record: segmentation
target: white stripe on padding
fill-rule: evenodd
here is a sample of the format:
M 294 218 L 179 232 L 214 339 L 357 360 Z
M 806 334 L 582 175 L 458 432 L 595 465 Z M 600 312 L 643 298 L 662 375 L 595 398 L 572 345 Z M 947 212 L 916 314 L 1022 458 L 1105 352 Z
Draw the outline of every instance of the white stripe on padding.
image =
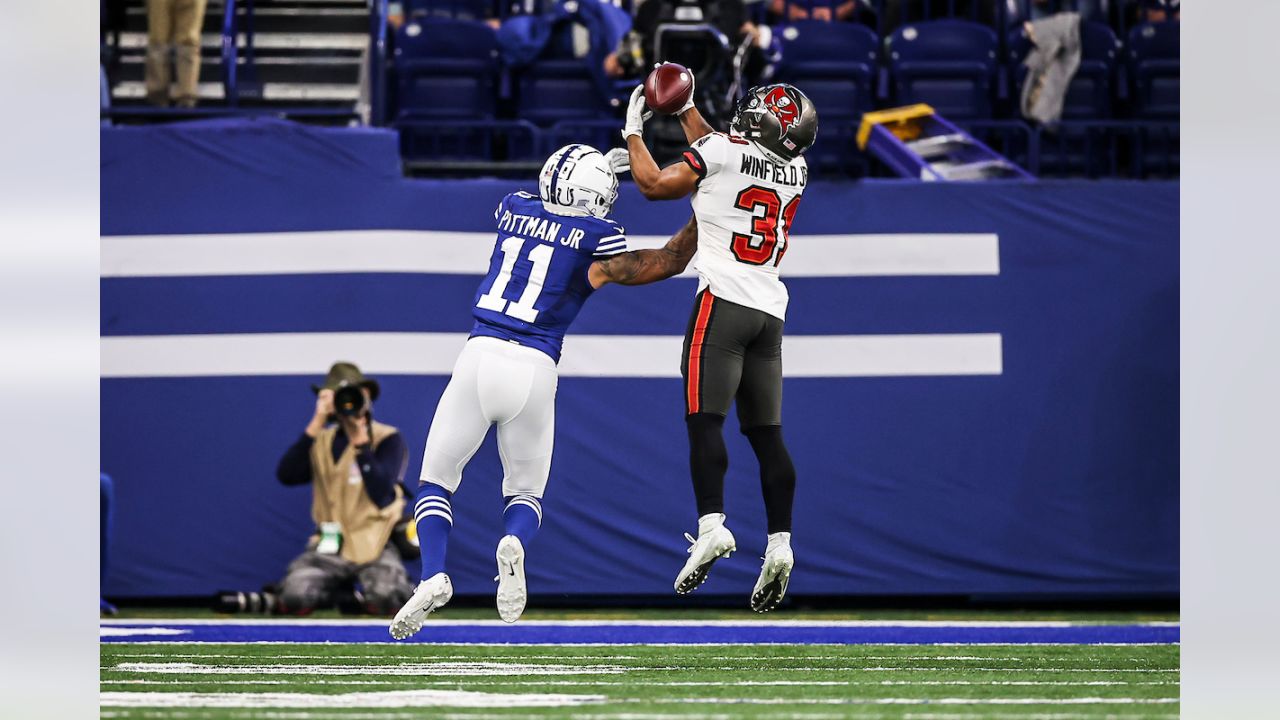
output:
M 610 236 L 604 237 L 600 239 L 599 244 L 603 244 L 608 241 L 620 239 L 625 239 L 625 234 L 616 234 Z
M 453 523 L 453 512 L 449 512 L 448 510 L 440 510 L 439 507 L 433 507 L 429 512 L 435 512 L 436 515 L 440 515 L 440 518 L 449 518 L 449 523 Z M 413 512 L 413 520 L 417 521 L 425 518 L 429 511 L 424 509 Z
M 434 516 L 444 518 L 451 526 L 453 523 L 453 519 L 451 515 L 439 509 L 429 509 L 415 516 L 415 521 L 421 521 L 427 517 Z
M 428 496 L 421 499 L 416 503 L 416 507 L 421 507 L 429 505 L 435 505 L 447 508 L 451 506 L 449 501 L 439 496 Z
M 423 512 L 428 509 L 436 509 L 451 515 L 451 507 L 444 505 L 430 504 L 432 505 L 420 505 L 415 508 L 414 512 L 417 514 Z
M 537 516 L 540 525 L 543 516 L 540 503 L 537 499 L 530 496 L 517 496 L 508 503 L 507 508 L 511 507 L 518 504 L 527 506 L 533 510 Z
M 344 348 L 345 356 L 371 375 L 448 375 L 468 336 L 464 333 L 266 333 L 156 336 L 115 336 L 101 338 L 101 377 L 108 378 L 294 375 L 320 376 L 324 373 L 323 359 L 331 356 L 335 347 Z M 1002 339 L 1000 333 L 967 334 L 873 335 L 787 335 L 783 348 L 784 373 L 788 377 L 854 377 L 928 375 L 998 375 L 1002 373 Z M 571 335 L 567 337 L 559 371 L 561 377 L 635 377 L 678 378 L 682 336 Z
M 101 277 L 186 276 L 334 273 L 427 273 L 485 275 L 494 247 L 496 233 L 387 230 L 176 235 L 105 236 L 101 238 Z M 935 233 L 911 234 L 792 235 L 781 271 L 784 277 L 897 276 L 908 275 L 995 275 L 999 273 L 998 237 L 994 234 Z M 660 248 L 670 239 L 668 235 L 632 236 L 627 239 L 633 249 Z M 683 275 L 694 276 L 692 268 Z

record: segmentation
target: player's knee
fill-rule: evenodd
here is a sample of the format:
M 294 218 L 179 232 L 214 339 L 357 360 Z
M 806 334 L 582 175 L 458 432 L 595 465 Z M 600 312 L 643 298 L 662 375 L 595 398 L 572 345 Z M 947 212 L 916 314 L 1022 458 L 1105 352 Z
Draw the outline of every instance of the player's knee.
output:
M 425 469 L 420 477 L 418 493 L 420 496 L 426 486 L 435 486 L 451 495 L 457 492 L 461 479 L 461 474 L 451 475 L 447 473 L 428 471 Z
M 502 493 L 504 497 L 521 496 L 530 496 L 536 498 L 541 498 L 545 491 L 548 481 L 550 467 L 550 458 L 539 458 L 531 461 L 508 461 L 507 473 L 504 477 L 502 484 Z
M 714 432 L 717 436 L 721 433 L 723 425 L 725 421 L 725 416 L 715 413 L 702 412 L 698 413 L 693 413 L 686 416 L 686 423 L 691 435 L 695 433 L 699 433 Z
M 742 432 L 749 440 L 760 464 L 762 476 L 766 482 L 788 483 L 795 484 L 795 472 L 793 464 L 782 437 L 781 426 L 776 425 L 743 428 Z
M 718 468 L 727 468 L 728 459 L 723 437 L 724 416 L 712 413 L 697 413 L 686 416 L 686 421 L 690 444 L 691 459 L 694 464 L 709 465 Z

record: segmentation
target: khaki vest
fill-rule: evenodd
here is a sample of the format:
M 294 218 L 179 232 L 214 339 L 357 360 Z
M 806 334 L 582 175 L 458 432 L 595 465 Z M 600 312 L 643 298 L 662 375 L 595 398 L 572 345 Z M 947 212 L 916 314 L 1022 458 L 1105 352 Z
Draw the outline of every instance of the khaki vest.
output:
M 313 482 L 313 518 L 317 525 L 327 522 L 339 522 L 342 530 L 341 557 L 358 565 L 371 562 L 380 556 L 404 510 L 405 502 L 402 488 L 397 481 L 395 488 L 396 499 L 385 508 L 379 508 L 367 494 L 358 469 L 354 468 L 356 450 L 350 443 L 335 462 L 332 449 L 338 428 L 334 426 L 323 429 L 310 448 Z M 397 432 L 395 427 L 372 421 L 371 427 L 372 445 L 375 449 L 387 437 Z

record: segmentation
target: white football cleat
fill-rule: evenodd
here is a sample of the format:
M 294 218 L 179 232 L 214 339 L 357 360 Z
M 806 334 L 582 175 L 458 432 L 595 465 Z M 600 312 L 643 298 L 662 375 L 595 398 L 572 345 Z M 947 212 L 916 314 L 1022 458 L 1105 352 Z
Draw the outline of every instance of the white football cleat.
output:
M 688 594 L 705 582 L 710 569 L 716 560 L 730 556 L 736 549 L 736 542 L 731 532 L 722 524 L 718 524 L 699 534 L 696 539 L 686 532 L 685 537 L 691 544 L 688 551 L 690 556 L 679 573 L 673 585 L 677 594 Z
M 767 551 L 765 556 L 760 575 L 754 587 L 750 600 L 750 608 L 762 614 L 778 607 L 785 595 L 789 582 L 789 577 L 794 566 L 793 552 L 788 544 L 782 544 Z
M 419 583 L 412 596 L 396 615 L 389 629 L 390 635 L 397 640 L 407 639 L 419 631 L 428 615 L 447 604 L 452 597 L 453 591 L 451 579 L 442 571 Z
M 498 570 L 496 603 L 499 615 L 504 622 L 515 623 L 521 616 L 527 604 L 527 587 L 524 569 L 525 551 L 519 538 L 513 535 L 507 535 L 499 542 L 496 553 Z

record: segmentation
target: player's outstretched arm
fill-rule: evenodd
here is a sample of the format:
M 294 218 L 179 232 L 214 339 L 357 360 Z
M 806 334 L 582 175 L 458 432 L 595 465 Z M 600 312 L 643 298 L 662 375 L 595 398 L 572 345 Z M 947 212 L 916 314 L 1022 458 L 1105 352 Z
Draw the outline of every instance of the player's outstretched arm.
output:
M 628 251 L 593 263 L 589 268 L 588 279 L 594 289 L 611 282 L 626 285 L 638 285 L 652 283 L 672 277 L 684 271 L 696 250 L 698 234 L 696 218 L 692 218 L 661 249 Z
M 687 141 L 691 145 L 699 139 L 715 131 L 703 117 L 691 101 L 689 107 L 678 114 L 679 119 Z
M 630 169 L 633 179 L 644 196 L 649 199 L 675 199 L 689 195 L 696 189 L 698 176 L 689 166 L 681 161 L 660 170 L 642 139 L 643 124 L 647 115 L 642 86 L 637 86 L 631 96 L 628 107 L 625 126 L 622 132 L 627 145 Z
M 665 200 L 685 197 L 693 193 L 697 186 L 698 176 L 686 162 L 676 162 L 664 168 L 659 168 L 641 139 L 638 135 L 631 135 L 627 140 L 632 178 L 643 195 L 649 200 Z

